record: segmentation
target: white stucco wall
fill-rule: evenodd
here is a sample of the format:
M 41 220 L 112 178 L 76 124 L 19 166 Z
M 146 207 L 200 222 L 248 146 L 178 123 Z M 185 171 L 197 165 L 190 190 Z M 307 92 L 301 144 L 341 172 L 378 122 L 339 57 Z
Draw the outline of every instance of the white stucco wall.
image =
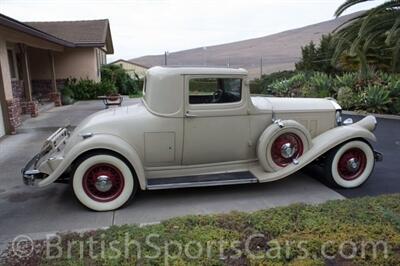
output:
M 67 48 L 62 52 L 54 52 L 55 75 L 57 79 L 64 79 L 72 77 L 78 79 L 91 79 L 96 81 L 100 81 L 100 77 L 97 72 L 96 48 Z M 49 53 L 47 50 L 33 49 L 29 49 L 29 56 L 31 76 L 32 80 L 45 80 L 51 78 L 51 66 Z
M 67 78 L 72 77 L 76 78 L 89 79 L 96 81 L 100 81 L 100 77 L 97 73 L 97 64 L 95 48 L 67 48 L 64 52 L 60 53 L 55 53 L 55 70 L 57 79 L 63 79 Z

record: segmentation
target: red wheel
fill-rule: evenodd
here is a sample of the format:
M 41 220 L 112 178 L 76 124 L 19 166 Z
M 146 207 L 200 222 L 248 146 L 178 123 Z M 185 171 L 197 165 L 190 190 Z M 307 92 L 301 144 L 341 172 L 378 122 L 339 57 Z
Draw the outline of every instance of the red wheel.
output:
M 110 164 L 105 163 L 101 163 L 93 166 L 88 169 L 85 173 L 82 180 L 82 186 L 86 194 L 92 199 L 98 202 L 109 202 L 119 197 L 123 190 L 124 186 L 124 178 L 120 170 L 114 166 Z
M 364 171 L 366 167 L 367 162 L 367 158 L 365 154 L 361 149 L 357 148 L 351 148 L 342 154 L 338 162 L 337 169 L 338 167 L 338 172 L 340 176 L 341 177 L 346 180 L 353 180 L 359 177 Z
M 303 154 L 304 148 L 303 142 L 299 136 L 293 133 L 284 133 L 276 138 L 273 143 L 271 149 L 271 156 L 274 163 L 280 167 L 284 167 L 291 163 L 295 159 L 299 157 Z

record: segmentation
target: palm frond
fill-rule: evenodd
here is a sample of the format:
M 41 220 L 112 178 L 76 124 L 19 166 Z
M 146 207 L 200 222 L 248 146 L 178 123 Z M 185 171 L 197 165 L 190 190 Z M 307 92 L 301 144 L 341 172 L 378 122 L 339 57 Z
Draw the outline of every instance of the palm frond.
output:
M 400 14 L 396 19 L 391 29 L 390 30 L 386 40 L 385 41 L 386 44 L 389 45 L 393 39 L 398 35 L 396 34 L 400 31 L 398 30 L 400 27 Z
M 390 11 L 394 9 L 392 8 L 399 7 L 400 5 L 400 1 L 395 0 L 393 1 L 389 1 L 382 4 L 374 8 L 373 8 L 367 12 L 360 29 L 360 34 L 367 28 L 371 21 L 372 20 L 376 17 L 377 14 L 381 13 L 392 12 Z
M 393 72 L 397 72 L 398 68 L 397 70 L 399 60 L 400 52 L 400 38 L 399 38 L 396 43 L 394 47 L 393 53 L 392 66 L 392 70 Z
M 339 7 L 335 12 L 335 16 L 338 17 L 345 11 L 349 8 L 360 3 L 366 2 L 369 1 L 374 1 L 372 0 L 348 0 L 340 6 Z

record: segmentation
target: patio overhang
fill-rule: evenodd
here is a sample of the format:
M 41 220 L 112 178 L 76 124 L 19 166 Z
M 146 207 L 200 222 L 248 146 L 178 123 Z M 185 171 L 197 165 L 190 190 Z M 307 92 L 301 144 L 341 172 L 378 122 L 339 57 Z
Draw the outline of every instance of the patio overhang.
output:
M 74 47 L 74 44 L 60 39 L 17 21 L 9 17 L 0 14 L 0 100 L 5 130 L 7 134 L 14 134 L 21 121 L 20 113 L 27 113 L 36 116 L 39 108 L 32 98 L 32 89 L 31 70 L 29 66 L 29 57 L 28 48 L 40 49 L 47 52 L 49 64 L 48 68 L 51 70 L 51 74 L 48 78 L 52 83 L 53 91 L 57 93 L 57 88 L 55 76 L 54 56 L 53 52 L 63 52 L 66 47 Z M 18 70 L 14 69 L 17 74 L 13 73 L 16 77 L 12 75 L 9 67 L 10 63 L 11 58 L 15 66 L 18 62 Z M 16 85 L 19 89 L 23 102 L 18 100 L 14 97 Z M 16 61 L 16 53 L 18 56 Z

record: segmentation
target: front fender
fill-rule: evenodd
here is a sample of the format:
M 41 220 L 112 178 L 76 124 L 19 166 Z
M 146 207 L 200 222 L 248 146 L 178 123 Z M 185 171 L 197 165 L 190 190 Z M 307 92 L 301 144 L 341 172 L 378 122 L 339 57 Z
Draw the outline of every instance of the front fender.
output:
M 53 172 L 47 177 L 39 182 L 37 186 L 42 187 L 50 184 L 57 180 L 67 169 L 72 163 L 72 162 L 82 154 L 89 151 L 97 149 L 104 149 L 112 151 L 117 153 L 121 155 L 128 160 L 131 164 L 135 171 L 141 188 L 144 189 L 146 185 L 144 170 L 142 162 L 136 150 L 128 143 L 122 139 L 116 136 L 107 134 L 96 134 L 89 138 L 84 139 L 72 147 L 64 156 L 63 160 Z
M 297 164 L 291 164 L 284 168 L 278 171 L 270 173 L 265 173 L 259 165 L 249 170 L 259 179 L 260 182 L 267 182 L 280 179 L 296 172 L 333 148 L 351 139 L 362 139 L 375 142 L 376 138 L 372 132 L 375 128 L 377 123 L 375 117 L 371 116 L 368 116 L 353 125 L 336 127 L 321 134 L 312 140 L 313 144 L 312 148 L 300 157 Z

